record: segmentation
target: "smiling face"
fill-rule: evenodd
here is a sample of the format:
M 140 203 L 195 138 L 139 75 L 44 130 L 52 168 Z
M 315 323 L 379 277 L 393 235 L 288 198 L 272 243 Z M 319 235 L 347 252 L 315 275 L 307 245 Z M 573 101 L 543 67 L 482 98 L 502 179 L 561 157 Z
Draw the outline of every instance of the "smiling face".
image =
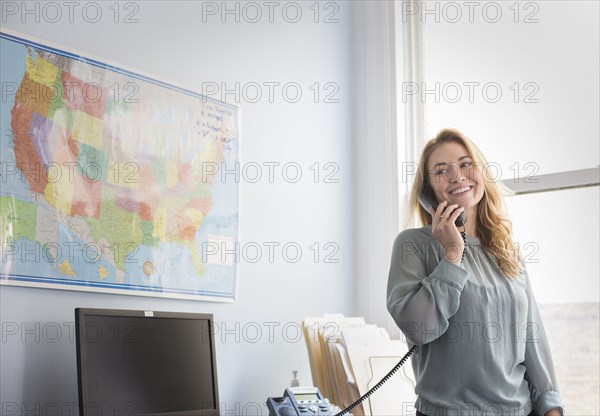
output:
M 468 217 L 475 218 L 477 205 L 484 195 L 484 186 L 482 178 L 467 150 L 463 145 L 455 142 L 450 141 L 439 144 L 431 154 L 427 162 L 428 180 L 431 185 L 439 204 L 446 199 L 451 204 L 457 204 L 461 207 L 464 207 Z

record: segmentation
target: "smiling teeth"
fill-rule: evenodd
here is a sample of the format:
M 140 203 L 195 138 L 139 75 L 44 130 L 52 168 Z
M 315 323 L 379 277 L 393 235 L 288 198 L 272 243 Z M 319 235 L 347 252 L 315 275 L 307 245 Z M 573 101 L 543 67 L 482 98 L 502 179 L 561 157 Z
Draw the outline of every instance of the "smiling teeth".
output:
M 451 192 L 451 194 L 456 194 L 465 192 L 471 189 L 471 187 L 462 187 L 464 188 L 460 188 Z

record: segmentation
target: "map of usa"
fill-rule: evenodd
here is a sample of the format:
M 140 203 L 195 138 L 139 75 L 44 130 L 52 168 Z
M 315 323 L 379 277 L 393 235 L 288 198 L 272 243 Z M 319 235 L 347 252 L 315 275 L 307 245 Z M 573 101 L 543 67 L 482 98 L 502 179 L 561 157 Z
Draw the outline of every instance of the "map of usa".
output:
M 3 33 L 1 39 L 3 91 L 1 151 L 2 161 L 0 197 L 2 242 L 2 278 L 5 282 L 28 282 L 67 286 L 189 296 L 233 297 L 235 293 L 235 266 L 227 262 L 207 261 L 205 249 L 212 239 L 233 246 L 237 240 L 237 210 L 238 190 L 235 176 L 223 177 L 214 174 L 220 166 L 237 165 L 237 108 L 138 74 Z

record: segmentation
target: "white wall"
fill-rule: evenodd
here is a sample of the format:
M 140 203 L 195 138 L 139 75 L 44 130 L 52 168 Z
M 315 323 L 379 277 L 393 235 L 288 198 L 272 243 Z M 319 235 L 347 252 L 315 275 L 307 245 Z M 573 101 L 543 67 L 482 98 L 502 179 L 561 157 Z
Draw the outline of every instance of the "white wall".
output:
M 297 183 L 287 183 L 279 172 L 272 184 L 266 178 L 255 184 L 240 182 L 240 242 L 298 242 L 304 251 L 298 263 L 285 262 L 280 252 L 271 264 L 265 255 L 258 263 L 239 262 L 239 300 L 232 304 L 187 301 L 0 286 L 1 324 L 14 323 L 33 332 L 7 336 L 1 341 L 1 404 L 18 403 L 22 412 L 58 403 L 64 414 L 69 414 L 69 403 L 77 402 L 75 343 L 66 330 L 74 319 L 74 307 L 90 307 L 204 312 L 213 313 L 218 324 L 232 332 L 217 334 L 218 373 L 223 410 L 233 414 L 255 414 L 258 405 L 266 415 L 265 397 L 280 394 L 291 380 L 291 370 L 298 369 L 301 384 L 311 384 L 308 362 L 303 339 L 293 342 L 294 330 L 304 317 L 336 312 L 354 314 L 354 277 L 352 263 L 353 213 L 352 209 L 351 18 L 349 3 L 338 2 L 336 7 L 322 8 L 316 22 L 313 2 L 299 2 L 303 17 L 294 24 L 295 9 L 281 1 L 269 22 L 269 11 L 260 1 L 263 17 L 254 24 L 255 10 L 240 8 L 240 23 L 235 23 L 235 15 L 227 15 L 223 24 L 220 14 L 203 17 L 203 2 L 136 1 L 138 23 L 123 23 L 124 16 L 136 10 L 123 4 L 115 24 L 113 2 L 98 2 L 104 15 L 96 24 L 85 21 L 82 2 L 70 22 L 67 8 L 60 1 L 63 17 L 54 23 L 55 11 L 41 9 L 43 3 L 29 1 L 26 5 L 31 11 L 40 6 L 39 23 L 35 12 L 23 16 L 3 14 L 3 27 L 140 71 L 201 93 L 207 83 L 224 83 L 228 88 L 253 82 L 299 83 L 303 94 L 298 103 L 292 103 L 277 88 L 272 103 L 265 85 L 261 101 L 252 104 L 243 96 L 227 95 L 226 101 L 239 104 L 242 114 L 241 163 L 296 162 L 303 168 L 303 178 Z M 338 183 L 315 183 L 309 167 L 315 163 L 336 163 Z M 309 247 L 315 242 L 337 244 L 336 263 L 315 262 Z M 50 322 L 66 329 L 56 344 L 49 342 L 42 329 Z M 335 83 L 337 103 L 324 103 L 325 95 L 334 91 L 334 87 L 324 88 L 326 82 Z M 314 90 L 308 88 L 318 81 L 321 94 L 315 104 Z M 257 326 L 263 330 L 258 342 L 251 342 Z M 288 334 L 281 332 L 286 323 L 292 323 Z M 273 336 L 269 336 L 269 325 L 276 325 Z M 204 2 L 212 6 L 221 7 L 221 2 Z M 5 2 L 22 8 L 23 2 Z M 95 18 L 89 9 L 88 21 Z M 337 22 L 324 23 L 326 17 Z
M 365 317 L 367 321 L 385 327 L 391 333 L 397 332 L 397 328 L 386 307 L 386 290 L 393 242 L 399 231 L 398 208 L 397 147 L 397 137 L 404 127 L 403 119 L 397 117 L 396 96 L 395 90 L 397 79 L 396 65 L 402 65 L 402 58 L 395 56 L 397 44 L 395 37 L 394 4 L 390 2 L 355 1 L 353 5 L 353 49 L 354 69 L 353 78 L 354 112 L 357 116 L 353 120 L 355 140 L 354 179 L 356 192 L 354 196 L 355 214 L 355 255 L 356 300 L 357 314 Z

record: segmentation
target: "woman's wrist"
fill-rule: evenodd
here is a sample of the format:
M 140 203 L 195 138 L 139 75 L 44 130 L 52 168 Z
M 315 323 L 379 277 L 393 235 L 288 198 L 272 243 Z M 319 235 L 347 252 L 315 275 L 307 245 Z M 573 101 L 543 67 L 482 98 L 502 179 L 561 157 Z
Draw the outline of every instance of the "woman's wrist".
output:
M 446 248 L 444 259 L 458 266 L 460 266 L 462 261 L 462 250 L 457 247 Z

